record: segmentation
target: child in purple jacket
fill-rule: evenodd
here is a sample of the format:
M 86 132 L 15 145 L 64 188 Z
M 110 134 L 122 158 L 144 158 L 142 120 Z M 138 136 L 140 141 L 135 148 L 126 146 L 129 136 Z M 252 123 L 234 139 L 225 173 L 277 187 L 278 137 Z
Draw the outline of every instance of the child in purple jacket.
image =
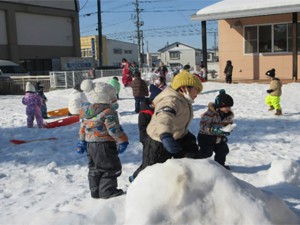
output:
M 36 95 L 36 91 L 33 85 L 29 82 L 26 83 L 25 95 L 22 99 L 22 103 L 27 106 L 26 108 L 27 122 L 27 126 L 28 128 L 32 128 L 33 126 L 34 117 L 36 118 L 37 124 L 39 128 L 43 128 L 44 127 L 43 123 L 43 119 L 41 113 L 41 108 L 43 104 L 43 101 L 41 97 L 37 94 Z

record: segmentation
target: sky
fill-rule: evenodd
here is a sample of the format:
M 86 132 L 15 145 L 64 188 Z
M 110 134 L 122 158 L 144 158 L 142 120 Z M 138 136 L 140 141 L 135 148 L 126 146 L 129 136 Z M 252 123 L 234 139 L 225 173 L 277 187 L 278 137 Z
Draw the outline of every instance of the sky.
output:
M 80 155 L 75 152 L 79 128 L 79 123 L 51 129 L 38 129 L 35 122 L 33 129 L 26 128 L 25 106 L 21 103 L 22 95 L 0 95 L 0 169 L 0 224 L 15 225 L 79 225 L 83 224 L 96 225 L 149 225 L 162 224 L 179 225 L 183 224 L 200 225 L 215 225 L 232 224 L 247 225 L 254 224 L 275 225 L 300 224 L 300 158 L 299 154 L 300 138 L 300 106 L 298 98 L 292 98 L 300 87 L 299 83 L 284 84 L 281 99 L 283 116 L 274 116 L 274 111 L 269 111 L 264 101 L 269 84 L 243 83 L 226 84 L 221 82 L 210 81 L 203 83 L 203 91 L 195 100 L 193 106 L 194 118 L 189 127 L 190 132 L 197 136 L 201 116 L 207 109 L 208 103 L 214 101 L 220 89 L 224 89 L 235 99 L 233 108 L 235 128 L 228 137 L 229 153 L 225 162 L 232 169 L 228 171 L 214 162 L 213 158 L 195 160 L 191 159 L 172 159 L 164 163 L 151 166 L 142 171 L 132 184 L 127 179 L 140 165 L 142 158 L 142 146 L 139 141 L 138 126 L 138 116 L 134 111 L 134 99 L 130 88 L 121 87 L 118 114 L 121 123 L 130 140 L 126 151 L 119 155 L 122 163 L 122 173 L 118 180 L 119 187 L 126 191 L 126 195 L 104 200 L 91 199 L 88 182 L 87 154 Z M 73 89 L 63 89 L 46 92 L 48 111 L 67 107 L 69 95 Z M 31 140 L 56 137 L 58 140 L 39 141 L 16 145 L 9 142 L 10 139 Z M 106 82 L 111 76 L 95 80 L 99 82 Z M 54 121 L 60 118 L 49 118 L 46 122 Z
M 201 37 L 201 22 L 197 21 L 191 21 L 191 15 L 195 13 L 202 8 L 220 1 L 221 0 L 139 0 L 139 8 L 141 9 L 140 18 L 144 23 L 141 27 L 144 33 L 144 52 L 155 52 L 159 49 L 165 47 L 167 43 L 171 44 L 178 41 L 196 48 L 201 48 L 202 44 Z M 111 39 L 115 39 L 132 43 L 134 38 L 136 28 L 134 25 L 134 19 L 136 15 L 135 8 L 136 0 L 101 0 L 102 22 L 102 34 Z M 97 26 L 97 0 L 79 0 L 80 6 L 80 24 L 81 36 L 98 35 Z M 218 38 L 216 21 L 207 22 L 208 48 L 216 47 Z

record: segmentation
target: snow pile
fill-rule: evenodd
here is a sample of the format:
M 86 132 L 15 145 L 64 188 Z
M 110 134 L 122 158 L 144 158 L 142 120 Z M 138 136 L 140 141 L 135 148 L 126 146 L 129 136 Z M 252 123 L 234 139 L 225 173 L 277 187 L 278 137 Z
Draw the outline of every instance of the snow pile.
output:
M 292 184 L 298 186 L 300 186 L 300 165 L 294 160 L 276 160 L 272 162 L 271 167 L 268 172 L 268 180 L 270 184 L 284 183 L 284 182 Z
M 197 136 L 201 116 L 207 109 L 207 104 L 214 100 L 220 89 L 224 89 L 234 98 L 235 104 L 233 109 L 237 126 L 229 137 L 228 143 L 230 150 L 226 162 L 231 168 L 230 172 L 219 168 L 213 161 L 199 160 L 171 160 L 164 164 L 147 168 L 133 183 L 129 183 L 128 178 L 140 165 L 142 158 L 142 146 L 139 141 L 138 116 L 134 111 L 134 101 L 131 88 L 121 88 L 119 104 L 119 119 L 129 138 L 129 146 L 125 153 L 120 155 L 122 163 L 122 174 L 118 179 L 119 188 L 129 192 L 125 195 L 106 200 L 91 199 L 88 181 L 87 155 L 78 155 L 75 150 L 79 131 L 79 123 L 51 129 L 27 129 L 26 124 L 25 106 L 21 103 L 22 95 L 0 96 L 0 209 L 0 224 L 11 225 L 83 225 L 124 225 L 126 216 L 126 223 L 134 225 L 162 223 L 178 225 L 187 224 L 225 224 L 252 225 L 260 224 L 293 223 L 295 216 L 286 208 L 288 207 L 300 217 L 300 198 L 299 165 L 300 127 L 300 108 L 299 99 L 291 97 L 299 92 L 300 83 L 284 84 L 281 101 L 284 115 L 280 117 L 274 116 L 274 111 L 269 112 L 264 100 L 269 84 L 227 84 L 215 82 L 205 82 L 203 91 L 193 104 L 194 118 L 188 129 Z M 72 89 L 53 91 L 46 93 L 48 110 L 52 110 L 66 107 Z M 29 140 L 56 137 L 57 140 L 34 142 L 18 145 L 10 144 L 9 139 Z M 112 77 L 100 78 L 104 82 Z M 59 118 L 49 118 L 48 123 Z M 263 190 L 270 192 L 274 195 L 267 194 Z M 294 224 L 300 224 L 297 220 Z
M 262 191 L 247 183 L 236 178 L 228 171 L 224 169 L 212 160 L 172 159 L 163 164 L 157 164 L 142 171 L 135 181 L 129 186 L 126 198 L 126 203 L 125 224 L 131 225 L 156 224 L 200 224 L 204 225 L 223 224 L 299 224 L 300 220 L 280 199 L 269 193 Z

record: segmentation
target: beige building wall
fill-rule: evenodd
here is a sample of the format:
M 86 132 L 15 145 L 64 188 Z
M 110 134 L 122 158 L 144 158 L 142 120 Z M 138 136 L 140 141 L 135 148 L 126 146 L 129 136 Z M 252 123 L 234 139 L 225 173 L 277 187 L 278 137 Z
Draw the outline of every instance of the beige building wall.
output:
M 244 26 L 251 25 L 259 25 L 266 24 L 264 25 L 283 23 L 292 23 L 292 14 L 285 14 L 283 15 L 277 15 L 257 17 L 246 18 L 226 20 L 221 20 L 218 22 L 219 36 L 219 55 L 220 75 L 223 75 L 223 73 L 227 60 L 231 60 L 234 68 L 233 73 L 233 79 L 270 79 L 264 75 L 266 71 L 272 68 L 276 68 L 276 76 L 281 79 L 292 79 L 293 64 L 292 59 L 292 52 L 286 53 L 270 53 L 248 54 L 244 54 L 244 39 L 243 35 L 244 31 Z M 298 76 L 299 78 L 300 66 L 300 58 L 298 53 Z M 300 14 L 297 15 L 300 21 Z
M 81 50 L 84 49 L 90 49 L 92 48 L 92 44 L 91 39 L 94 38 L 95 42 L 95 60 L 97 60 L 99 59 L 98 46 L 99 41 L 98 40 L 98 36 L 96 35 L 93 35 L 89 36 L 85 36 L 80 38 L 81 46 Z M 108 61 L 107 52 L 107 41 L 105 36 L 102 36 L 102 61 L 103 59 L 102 65 L 107 65 Z

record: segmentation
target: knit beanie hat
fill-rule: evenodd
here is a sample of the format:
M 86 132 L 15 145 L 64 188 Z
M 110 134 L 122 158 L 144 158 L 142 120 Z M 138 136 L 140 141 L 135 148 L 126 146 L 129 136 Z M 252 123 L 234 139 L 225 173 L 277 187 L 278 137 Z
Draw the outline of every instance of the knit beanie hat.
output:
M 275 77 L 275 70 L 273 67 L 272 69 L 267 71 L 265 75 L 269 76 L 273 78 Z
M 186 70 L 190 70 L 191 66 L 190 68 L 190 65 L 187 64 L 183 66 L 183 69 Z
M 201 92 L 203 88 L 201 83 L 200 79 L 193 75 L 187 71 L 186 70 L 182 70 L 175 76 L 171 84 L 171 87 L 175 90 L 183 86 L 189 86 L 196 87 L 199 89 L 199 93 Z
M 150 95 L 149 97 L 150 101 L 153 101 L 154 99 L 162 90 L 156 86 L 152 84 L 151 83 L 149 90 L 150 88 Z
M 215 104 L 216 108 L 228 107 L 232 107 L 234 103 L 233 99 L 230 95 L 226 94 L 225 90 L 223 89 L 222 88 L 219 92 L 219 94 L 215 99 Z
M 29 82 L 27 82 L 26 85 L 25 91 L 28 92 L 36 92 L 35 87 Z
M 96 103 L 100 103 L 109 104 L 117 100 L 116 91 L 114 87 L 106 83 L 98 82 L 93 83 L 93 81 L 88 79 L 82 82 L 80 87 L 83 90 L 87 97 L 90 103 L 94 104 Z

